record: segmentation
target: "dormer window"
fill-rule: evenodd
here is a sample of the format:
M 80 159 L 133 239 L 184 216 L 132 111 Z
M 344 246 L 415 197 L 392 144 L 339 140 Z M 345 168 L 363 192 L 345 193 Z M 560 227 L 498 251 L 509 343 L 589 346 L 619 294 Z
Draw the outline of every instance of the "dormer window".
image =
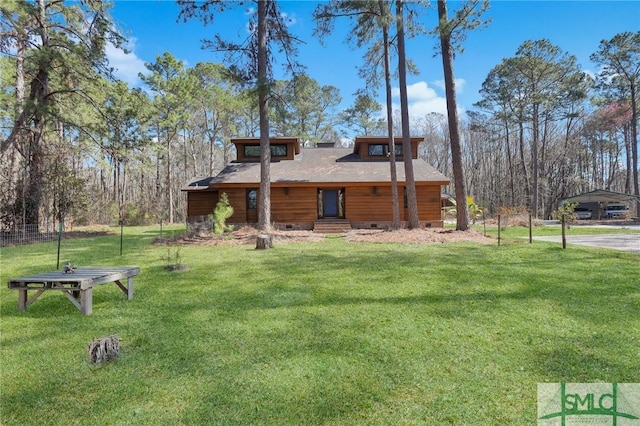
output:
M 244 152 L 243 153 L 244 157 L 260 157 L 260 146 L 258 145 L 244 145 L 243 148 Z
M 271 160 L 275 161 L 294 160 L 295 156 L 300 153 L 300 146 L 298 138 L 282 137 L 275 137 L 269 139 L 271 154 Z M 237 154 L 236 162 L 257 162 L 260 158 L 260 138 L 254 137 L 248 138 L 234 138 L 230 141 L 235 145 Z
M 287 155 L 287 145 L 285 144 L 278 144 L 274 145 L 271 145 L 271 156 L 276 157 L 286 157 Z
M 389 149 L 388 144 L 368 144 L 368 155 L 371 157 L 389 157 Z M 395 156 L 402 156 L 402 144 L 395 144 Z
M 271 148 L 271 157 L 287 157 L 287 144 L 273 144 L 269 147 Z M 249 157 L 260 158 L 260 145 L 243 145 L 243 149 L 244 157 Z
M 358 136 L 355 141 L 353 153 L 365 161 L 389 161 L 390 157 L 389 148 L 389 138 L 380 136 Z M 395 154 L 396 160 L 403 161 L 406 159 L 418 159 L 418 145 L 425 140 L 423 137 L 410 137 L 410 147 L 408 152 L 404 152 L 403 148 L 402 137 L 394 137 Z

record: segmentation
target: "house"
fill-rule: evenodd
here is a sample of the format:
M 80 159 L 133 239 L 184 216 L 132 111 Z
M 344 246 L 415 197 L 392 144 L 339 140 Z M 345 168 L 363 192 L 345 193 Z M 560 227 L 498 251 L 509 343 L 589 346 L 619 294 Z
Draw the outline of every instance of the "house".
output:
M 271 180 L 271 221 L 277 229 L 318 230 L 329 228 L 388 228 L 392 221 L 391 181 L 387 137 L 357 137 L 353 148 L 335 148 L 329 143 L 313 148 L 301 148 L 298 138 L 284 137 L 270 138 L 271 154 L 270 176 Z M 235 213 L 226 223 L 238 225 L 258 223 L 257 201 L 260 182 L 260 143 L 258 138 L 239 138 L 230 140 L 236 145 L 237 159 L 222 170 L 216 177 L 196 178 L 182 189 L 187 194 L 187 214 L 189 222 L 201 220 L 213 212 L 220 193 L 226 193 Z M 443 223 L 441 211 L 441 186 L 449 184 L 450 180 L 425 161 L 418 159 L 418 146 L 425 138 L 413 136 L 409 156 L 413 164 L 418 204 L 418 211 L 421 227 L 441 227 Z M 401 138 L 396 138 L 397 177 L 401 220 L 405 225 L 408 215 L 406 203 L 404 161 L 408 157 L 402 154 Z

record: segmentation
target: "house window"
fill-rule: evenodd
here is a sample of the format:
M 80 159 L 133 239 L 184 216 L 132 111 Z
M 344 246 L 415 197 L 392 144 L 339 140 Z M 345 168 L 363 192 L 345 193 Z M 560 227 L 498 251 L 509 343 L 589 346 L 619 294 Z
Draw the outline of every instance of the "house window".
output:
M 271 150 L 271 157 L 287 157 L 287 144 L 278 144 L 270 146 Z M 244 157 L 260 157 L 260 145 L 243 145 L 244 153 Z
M 276 157 L 286 157 L 287 155 L 287 145 L 283 144 L 279 144 L 275 145 L 271 145 L 271 156 Z
M 247 209 L 250 210 L 256 210 L 257 208 L 257 189 L 248 189 L 247 192 Z
M 243 148 L 245 157 L 260 157 L 260 146 L 258 145 L 244 145 Z
M 369 144 L 368 147 L 368 155 L 371 156 L 386 156 L 387 148 L 386 150 L 386 145 L 380 144 Z
M 371 156 L 384 156 L 384 157 L 388 156 L 389 151 L 388 144 L 368 144 L 368 155 Z M 396 156 L 402 156 L 402 144 L 395 144 L 395 152 Z

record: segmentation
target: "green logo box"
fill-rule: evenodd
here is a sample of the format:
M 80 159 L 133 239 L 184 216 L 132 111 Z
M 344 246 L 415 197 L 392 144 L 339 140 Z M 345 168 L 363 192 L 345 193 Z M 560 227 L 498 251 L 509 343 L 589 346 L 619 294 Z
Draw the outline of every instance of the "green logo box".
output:
M 538 426 L 581 426 L 585 425 L 618 426 L 640 426 L 640 383 L 539 383 L 537 390 Z

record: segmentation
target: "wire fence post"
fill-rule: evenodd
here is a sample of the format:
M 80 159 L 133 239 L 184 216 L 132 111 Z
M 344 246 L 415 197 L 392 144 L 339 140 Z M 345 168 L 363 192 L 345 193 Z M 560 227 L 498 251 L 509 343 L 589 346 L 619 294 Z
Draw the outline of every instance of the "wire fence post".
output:
M 562 248 L 565 249 L 566 249 L 566 234 L 565 225 L 566 221 L 565 219 L 566 215 L 563 213 L 561 218 L 562 238 Z
M 61 238 L 63 226 L 63 222 L 62 219 L 59 223 L 58 237 L 57 250 L 57 257 L 56 270 L 59 269 L 60 252 L 61 248 Z
M 498 218 L 498 246 L 500 246 L 501 242 L 501 216 L 499 213 Z
M 529 214 L 529 243 L 532 244 L 532 216 L 533 215 Z
M 122 256 L 123 252 L 123 221 L 121 218 L 119 225 L 120 223 L 120 256 Z
M 483 230 L 485 238 L 487 236 L 486 229 L 486 219 L 485 212 L 483 209 L 482 213 L 483 219 Z

